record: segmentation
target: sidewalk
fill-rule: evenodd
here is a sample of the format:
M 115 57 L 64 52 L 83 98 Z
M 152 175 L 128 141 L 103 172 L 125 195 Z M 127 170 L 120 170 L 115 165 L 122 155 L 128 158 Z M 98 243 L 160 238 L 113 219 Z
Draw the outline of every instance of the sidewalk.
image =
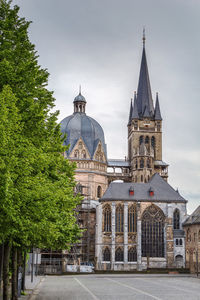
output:
M 25 289 L 26 287 L 25 291 L 26 295 L 20 295 L 22 296 L 18 299 L 21 300 L 28 300 L 31 296 L 33 292 L 33 291 L 39 284 L 44 276 L 34 276 L 33 281 L 32 283 L 31 281 L 31 277 L 30 275 L 26 275 L 25 284 Z

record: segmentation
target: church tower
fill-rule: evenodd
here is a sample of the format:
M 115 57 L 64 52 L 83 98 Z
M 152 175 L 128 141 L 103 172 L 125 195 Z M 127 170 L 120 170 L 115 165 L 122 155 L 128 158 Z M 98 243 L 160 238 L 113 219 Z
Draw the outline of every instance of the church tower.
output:
M 154 173 L 159 173 L 166 181 L 168 177 L 168 165 L 162 161 L 162 120 L 159 103 L 158 92 L 156 95 L 156 102 L 154 107 L 152 96 L 150 83 L 147 64 L 145 46 L 145 35 L 143 35 L 143 49 L 137 93 L 135 91 L 133 103 L 131 99 L 131 101 L 128 125 L 128 157 L 130 165 L 132 181 L 135 182 L 148 182 Z

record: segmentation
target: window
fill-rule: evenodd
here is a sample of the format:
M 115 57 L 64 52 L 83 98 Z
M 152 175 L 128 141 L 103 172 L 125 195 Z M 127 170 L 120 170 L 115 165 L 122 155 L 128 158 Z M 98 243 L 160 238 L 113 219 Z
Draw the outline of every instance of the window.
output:
M 128 209 L 128 232 L 131 233 L 137 232 L 137 214 L 136 205 L 131 205 Z
M 152 136 L 151 141 L 151 145 L 153 148 L 154 150 L 155 148 L 155 138 L 156 137 Z
M 141 145 L 143 142 L 144 138 L 145 137 L 141 136 L 139 138 L 139 144 Z
M 75 158 L 79 158 L 79 151 L 77 150 L 75 150 L 74 155 Z
M 190 242 L 191 242 L 191 237 L 190 228 L 188 228 L 187 231 L 187 241 Z
M 142 157 L 140 160 L 140 168 L 144 168 L 144 159 Z
M 103 231 L 106 232 L 111 232 L 111 210 L 110 205 L 106 205 L 104 209 L 103 210 Z
M 137 170 L 138 166 L 138 162 L 136 158 L 135 163 L 135 167 Z
M 123 228 L 124 222 L 123 207 L 121 206 L 117 206 L 116 211 L 115 221 L 116 231 L 116 232 L 120 233 L 118 232 L 122 232 L 124 231 Z
M 148 157 L 147 162 L 147 168 L 148 168 L 152 167 L 150 165 L 150 159 Z
M 115 261 L 119 262 L 123 262 L 124 260 L 124 254 L 122 249 L 121 248 L 117 248 L 116 252 L 115 253 Z
M 149 144 L 149 136 L 146 136 L 145 139 L 145 144 Z
M 177 238 L 176 240 L 176 246 L 180 245 L 179 244 L 179 242 Z
M 180 214 L 178 209 L 175 209 L 173 216 L 173 228 L 176 229 L 180 229 Z
M 97 198 L 101 198 L 102 194 L 102 190 L 101 186 L 98 186 L 97 189 Z
M 86 156 L 86 151 L 84 149 L 82 152 L 82 158 L 84 158 L 85 160 Z
M 143 182 L 143 175 L 141 175 L 141 182 Z
M 145 257 L 164 257 L 164 224 L 165 218 L 164 214 L 160 208 L 155 205 L 150 205 L 149 207 L 144 210 L 142 217 L 142 256 Z
M 136 247 L 131 247 L 128 252 L 128 261 L 131 262 L 137 261 L 137 252 Z
M 200 241 L 200 231 L 199 229 L 198 238 L 199 243 Z
M 106 247 L 103 252 L 103 261 L 110 261 L 111 260 L 110 249 L 107 247 Z
M 182 239 L 179 240 L 179 245 L 182 246 Z

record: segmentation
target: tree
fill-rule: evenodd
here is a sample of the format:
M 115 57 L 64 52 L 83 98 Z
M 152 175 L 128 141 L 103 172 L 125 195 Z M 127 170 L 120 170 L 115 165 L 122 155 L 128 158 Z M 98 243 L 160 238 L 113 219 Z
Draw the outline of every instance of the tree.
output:
M 8 265 L 11 248 L 13 253 L 13 285 L 12 300 L 17 299 L 16 290 L 16 249 L 26 250 L 33 246 L 58 249 L 65 249 L 67 244 L 72 243 L 79 238 L 80 231 L 77 225 L 74 210 L 80 199 L 79 195 L 74 196 L 74 189 L 75 185 L 74 174 L 75 165 L 71 163 L 60 154 L 67 150 L 62 146 L 63 141 L 57 119 L 58 112 L 54 113 L 50 112 L 54 105 L 53 94 L 47 88 L 49 73 L 38 65 L 37 56 L 34 45 L 28 39 L 28 28 L 31 23 L 18 16 L 19 6 L 12 7 L 12 1 L 0 0 L 0 111 L 0 212 L 3 217 L 0 221 L 0 242 L 4 242 L 5 246 L 4 273 L 4 299 L 8 299 Z

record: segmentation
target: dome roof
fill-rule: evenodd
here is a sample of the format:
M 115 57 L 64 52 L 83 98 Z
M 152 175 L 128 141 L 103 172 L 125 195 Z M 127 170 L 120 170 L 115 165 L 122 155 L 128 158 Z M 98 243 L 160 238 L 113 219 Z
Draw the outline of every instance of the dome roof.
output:
M 80 91 L 78 95 L 79 96 L 76 96 L 73 102 L 85 102 L 86 104 L 86 101 L 84 97 L 82 95 Z
M 65 145 L 69 145 L 70 143 L 70 147 L 67 154 L 69 155 L 73 149 L 75 145 L 80 138 L 80 136 L 86 145 L 92 159 L 99 142 L 100 141 L 104 150 L 104 153 L 107 159 L 106 143 L 105 145 L 104 133 L 102 128 L 98 122 L 84 113 L 77 112 L 67 117 L 62 120 L 60 124 L 61 126 L 61 131 L 63 134 L 67 134 L 67 138 L 64 142 Z

